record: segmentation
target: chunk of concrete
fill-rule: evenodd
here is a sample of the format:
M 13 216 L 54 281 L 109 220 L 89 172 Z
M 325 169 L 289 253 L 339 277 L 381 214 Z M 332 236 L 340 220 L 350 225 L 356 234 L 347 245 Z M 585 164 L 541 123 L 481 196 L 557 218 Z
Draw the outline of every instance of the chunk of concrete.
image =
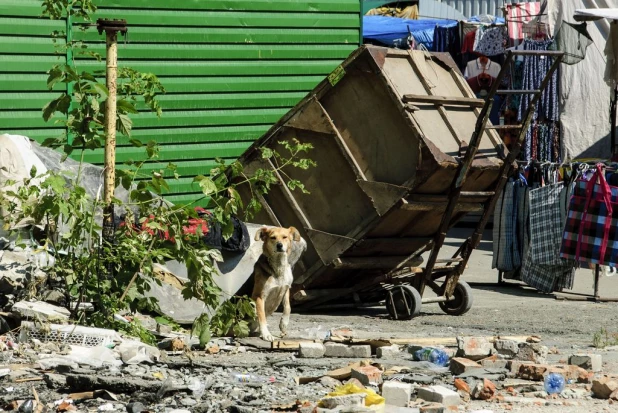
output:
M 382 397 L 384 397 L 387 404 L 395 406 L 403 407 L 407 407 L 410 401 L 411 396 L 412 392 L 412 386 L 408 383 L 403 383 L 395 381 L 388 381 L 383 384 L 382 389 Z
M 358 406 L 365 406 L 366 393 L 357 393 L 356 394 L 352 394 L 340 396 L 326 397 L 321 400 L 323 406 L 328 409 L 334 409 L 339 407 Z
M 592 387 L 592 392 L 594 397 L 602 399 L 608 399 L 612 393 L 618 389 L 618 378 L 610 376 L 604 376 L 600 378 L 593 380 Z
M 479 382 L 473 387 L 471 395 L 473 399 L 482 400 L 490 400 L 495 396 L 496 392 L 496 387 L 494 383 L 489 380 L 485 379 L 481 382 Z
M 27 301 L 21 301 L 14 304 L 12 308 L 12 311 L 19 314 L 23 318 L 29 318 L 42 321 L 54 322 L 55 321 L 67 321 L 70 316 L 70 311 L 65 308 L 40 301 L 29 302 Z
M 500 354 L 509 357 L 513 357 L 518 354 L 519 350 L 519 343 L 513 340 L 508 340 L 498 339 L 494 342 L 494 346 L 499 355 Z
M 392 346 L 388 346 L 378 347 L 376 350 L 376 354 L 377 358 L 388 358 L 395 357 L 401 354 L 400 350 L 398 345 L 390 345 Z
M 450 360 L 450 370 L 453 375 L 459 375 L 465 372 L 469 371 L 473 369 L 479 369 L 483 367 L 480 364 L 474 361 L 464 358 L 457 357 Z
M 384 412 L 393 413 L 419 413 L 422 411 L 418 408 L 403 407 L 391 405 L 387 403 L 385 406 Z
M 325 357 L 348 358 L 367 358 L 371 357 L 371 345 L 358 345 L 350 346 L 340 343 L 328 342 L 324 345 L 325 349 Z
M 569 364 L 577 366 L 585 369 L 590 371 L 597 372 L 601 371 L 602 367 L 602 356 L 598 354 L 574 354 L 569 357 Z
M 427 401 L 440 403 L 446 406 L 455 406 L 460 404 L 460 397 L 458 393 L 442 386 L 434 385 L 435 386 L 423 387 L 417 389 L 417 398 L 419 398 Z
M 548 348 L 544 346 L 537 343 L 519 343 L 519 350 L 518 354 L 514 358 L 514 360 L 529 361 L 538 364 L 544 364 L 547 362 Z
M 477 361 L 487 357 L 491 355 L 494 348 L 493 344 L 485 337 L 457 337 L 458 351 L 457 356 L 466 358 Z
M 301 342 L 299 346 L 299 358 L 322 358 L 325 353 L 325 346 L 321 343 Z

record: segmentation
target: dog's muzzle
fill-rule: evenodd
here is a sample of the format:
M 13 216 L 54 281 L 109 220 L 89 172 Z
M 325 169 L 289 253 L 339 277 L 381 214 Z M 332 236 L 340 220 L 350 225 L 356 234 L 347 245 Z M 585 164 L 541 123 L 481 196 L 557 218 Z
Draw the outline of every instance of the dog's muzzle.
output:
M 283 244 L 279 242 L 279 243 L 276 244 L 277 253 L 278 252 L 284 252 L 284 248 Z

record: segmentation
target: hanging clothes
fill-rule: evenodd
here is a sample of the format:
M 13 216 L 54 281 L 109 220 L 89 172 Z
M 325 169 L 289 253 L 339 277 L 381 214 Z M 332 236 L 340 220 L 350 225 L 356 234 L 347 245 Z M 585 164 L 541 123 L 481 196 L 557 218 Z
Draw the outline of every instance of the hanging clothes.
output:
M 566 214 L 566 198 L 570 196 L 570 188 L 561 183 L 547 185 L 529 192 L 530 204 L 530 246 L 524 258 L 522 270 L 522 281 L 540 291 L 546 293 L 572 288 L 574 277 L 573 262 L 560 258 L 560 248 Z
M 474 51 L 479 54 L 486 56 L 495 56 L 504 54 L 506 45 L 508 40 L 508 37 L 505 26 L 481 26 L 477 31 L 474 48 Z
M 614 20 L 611 25 L 610 31 L 604 51 L 606 58 L 606 67 L 604 77 L 605 82 L 611 87 L 614 88 L 618 83 L 618 24 Z
M 560 162 L 559 156 L 553 156 L 560 151 L 554 151 L 555 141 L 555 130 L 554 125 L 548 125 L 546 130 L 538 130 L 540 125 L 544 122 L 559 122 L 559 117 L 558 92 L 559 94 L 558 70 L 555 70 L 538 102 L 532 117 L 533 124 L 527 130 L 521 159 L 528 160 L 533 159 L 547 161 Z M 526 56 L 524 60 L 521 90 L 535 90 L 539 89 L 554 60 L 546 56 Z M 524 50 L 539 51 L 546 51 L 553 49 L 553 40 L 540 41 L 527 39 L 523 42 Z M 523 118 L 533 98 L 532 94 L 523 94 L 518 109 L 518 122 L 524 122 Z M 558 139 L 558 147 L 561 144 Z
M 449 52 L 455 61 L 461 52 L 460 45 L 459 24 L 456 22 L 436 25 L 434 32 L 433 45 L 433 50 L 437 52 Z
M 513 271 L 521 266 L 521 248 L 520 239 L 524 239 L 524 235 L 520 231 L 526 227 L 520 221 L 521 214 L 518 209 L 521 204 L 519 197 L 523 192 L 519 189 L 525 186 L 525 180 L 519 179 L 510 179 L 498 199 L 494 211 L 494 223 L 492 232 L 493 238 L 493 254 L 492 267 L 502 271 Z
M 587 23 L 576 24 L 565 22 L 562 23 L 555 37 L 555 46 L 556 50 L 564 52 L 562 63 L 570 65 L 578 63 L 585 58 L 587 47 L 594 42 L 587 30 Z
M 527 2 L 523 3 L 516 3 L 506 4 L 508 28 L 511 46 L 517 46 L 524 40 L 523 28 L 523 24 L 528 22 L 538 15 L 540 11 L 540 2 Z

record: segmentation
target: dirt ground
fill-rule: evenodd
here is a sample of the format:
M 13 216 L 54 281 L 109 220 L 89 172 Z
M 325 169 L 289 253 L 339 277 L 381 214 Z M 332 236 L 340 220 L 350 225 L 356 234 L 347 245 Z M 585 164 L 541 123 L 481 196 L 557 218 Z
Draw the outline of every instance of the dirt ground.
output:
M 605 327 L 609 332 L 618 332 L 618 305 L 614 302 L 600 303 L 588 301 L 557 300 L 554 295 L 541 294 L 519 282 L 509 281 L 504 285 L 498 285 L 498 271 L 491 268 L 492 254 L 491 231 L 486 231 L 483 242 L 473 254 L 463 278 L 472 286 L 474 293 L 474 305 L 466 315 L 456 317 L 445 315 L 436 304 L 428 304 L 422 307 L 420 316 L 410 321 L 398 321 L 390 320 L 384 307 L 369 308 L 357 311 L 335 312 L 328 314 L 292 314 L 290 336 L 301 335 L 305 329 L 320 325 L 325 328 L 344 326 L 350 327 L 361 337 L 452 337 L 458 335 L 540 335 L 545 346 L 558 348 L 559 354 L 549 356 L 548 361 L 556 363 L 576 352 L 597 352 L 603 355 L 604 372 L 618 373 L 618 351 L 598 350 L 592 347 L 594 333 Z M 591 400 L 587 401 L 578 400 L 579 406 L 559 406 L 513 405 L 513 410 L 551 412 L 595 412 L 618 411 L 618 405 L 611 405 L 606 401 Z M 594 277 L 591 269 L 579 269 L 576 275 L 573 293 L 592 294 Z M 471 229 L 457 228 L 450 233 L 443 251 L 445 256 L 455 250 L 466 236 L 471 233 Z M 603 297 L 618 298 L 618 276 L 601 278 L 600 291 Z M 488 409 L 495 412 L 506 411 L 497 404 L 473 402 L 464 411 Z M 278 315 L 274 315 L 269 323 L 273 328 L 272 333 L 277 335 Z

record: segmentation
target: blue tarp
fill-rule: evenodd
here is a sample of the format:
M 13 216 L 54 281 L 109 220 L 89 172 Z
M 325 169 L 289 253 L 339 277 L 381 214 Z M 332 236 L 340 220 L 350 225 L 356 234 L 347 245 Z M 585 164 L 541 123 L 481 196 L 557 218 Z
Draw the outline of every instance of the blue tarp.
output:
M 415 20 L 392 17 L 380 16 L 363 16 L 363 38 L 377 41 L 387 46 L 394 46 L 396 41 L 408 37 L 408 26 L 416 41 L 423 44 L 427 49 L 432 50 L 434 30 L 436 26 L 445 27 L 457 26 L 458 22 L 454 20 L 434 19 L 425 19 Z

